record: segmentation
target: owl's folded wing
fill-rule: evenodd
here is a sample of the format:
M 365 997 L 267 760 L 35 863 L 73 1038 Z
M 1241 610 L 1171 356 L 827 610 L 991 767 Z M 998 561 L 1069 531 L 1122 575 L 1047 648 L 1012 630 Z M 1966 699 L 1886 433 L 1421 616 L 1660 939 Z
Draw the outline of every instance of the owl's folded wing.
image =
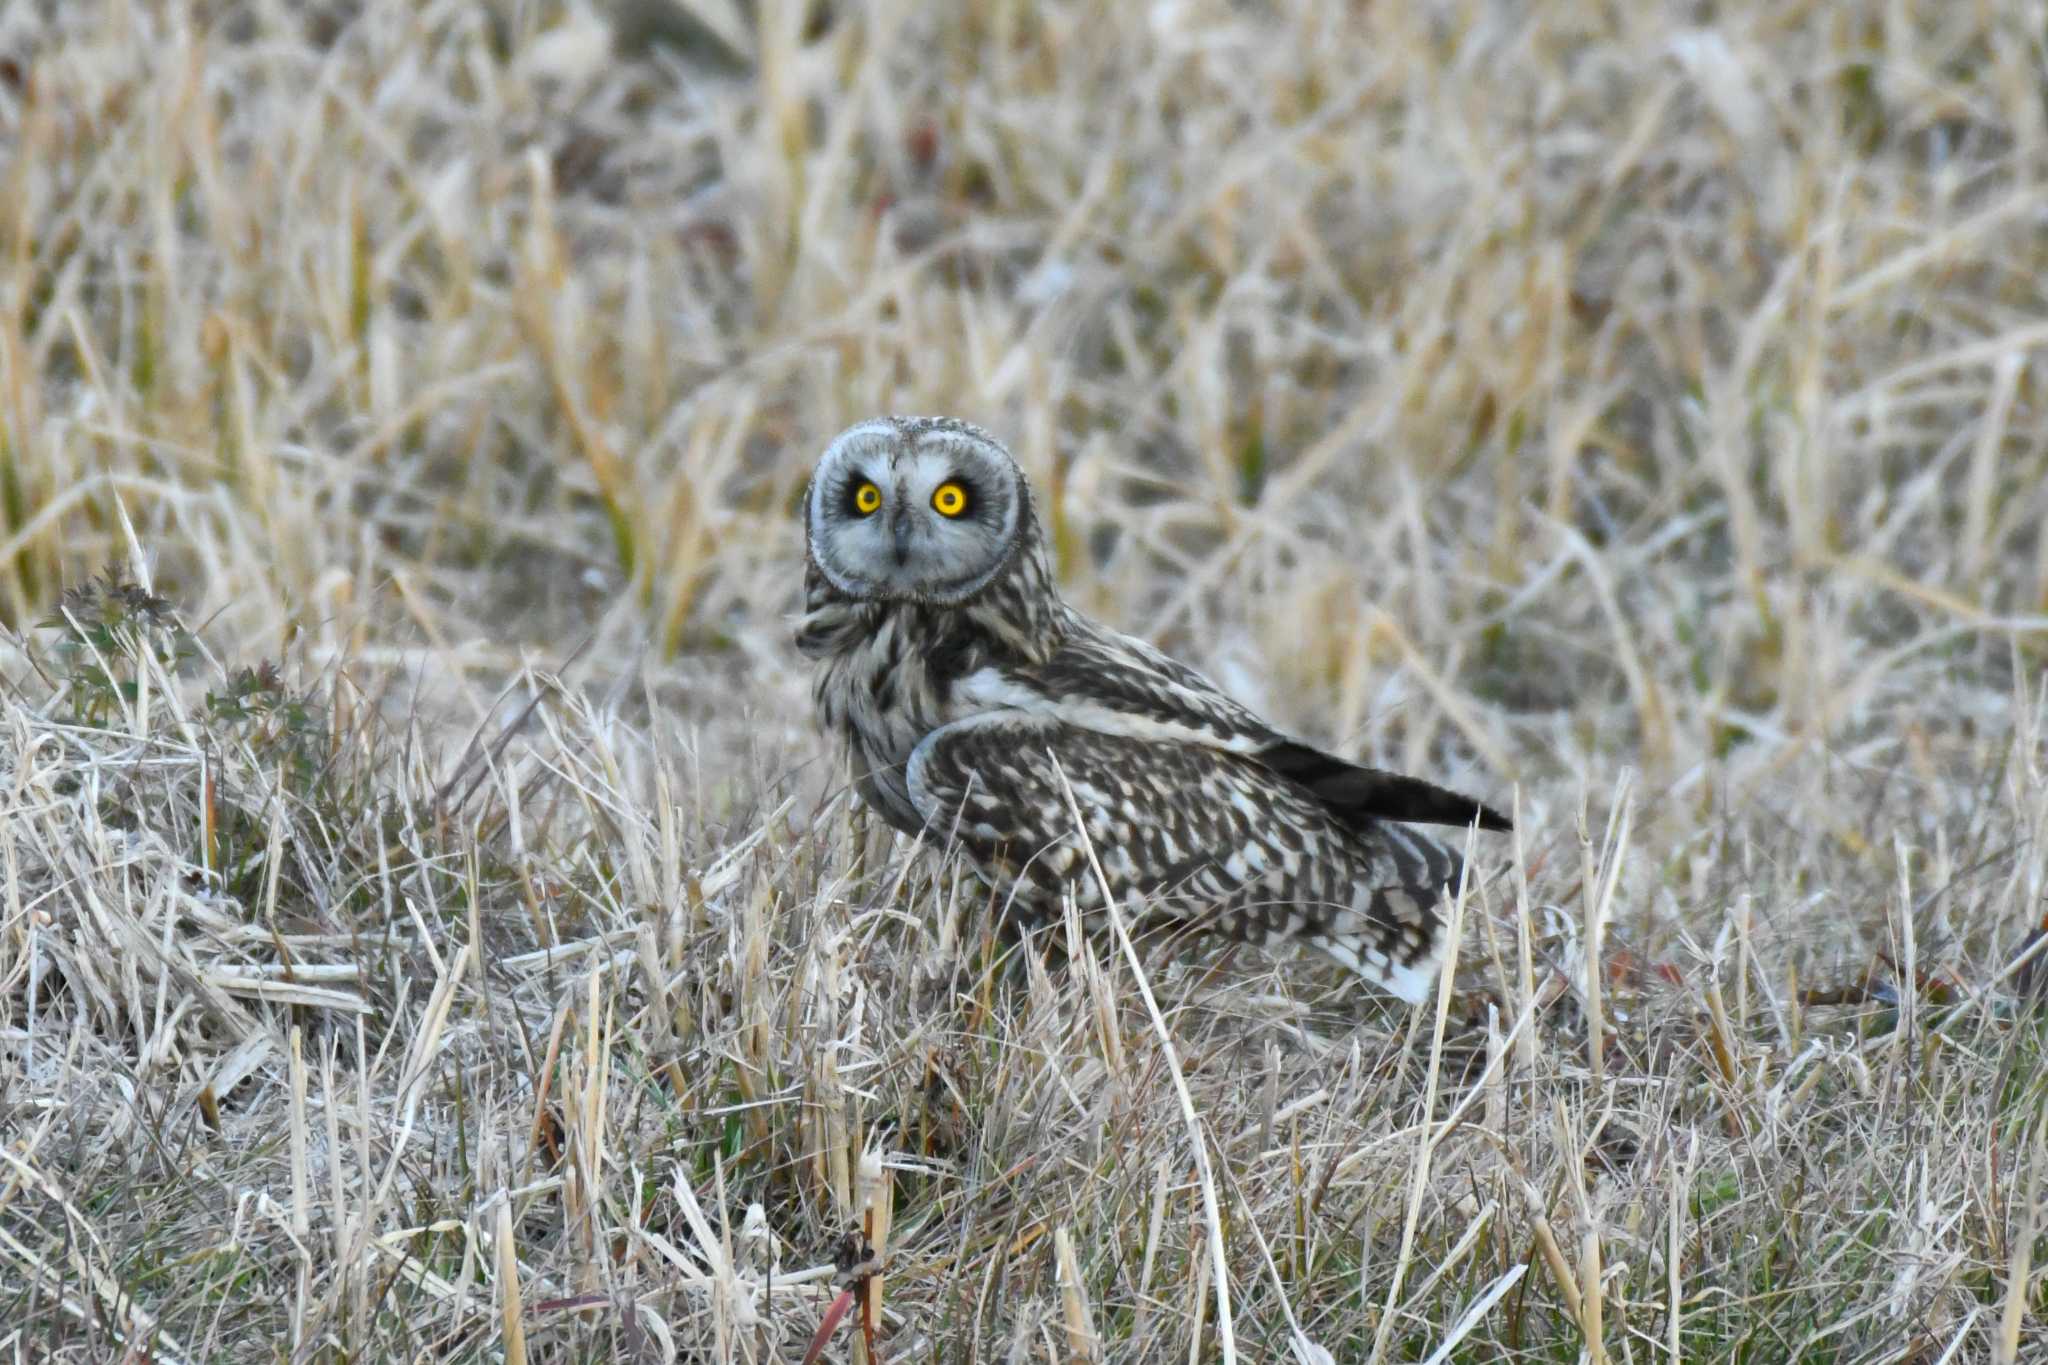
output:
M 958 841 L 992 883 L 1012 887 L 1027 917 L 1050 916 L 1069 887 L 1083 912 L 1100 910 L 1102 886 L 1088 863 L 1082 837 L 1092 848 L 1111 893 L 1123 905 L 1137 898 L 1145 911 L 1255 944 L 1312 947 L 1407 1000 L 1420 1000 L 1434 978 L 1445 946 L 1435 904 L 1460 871 L 1458 858 L 1431 840 L 1396 826 L 1349 827 L 1300 786 L 1247 756 L 1200 744 L 1176 743 L 1073 726 L 1047 715 L 999 710 L 935 729 L 914 750 L 907 775 L 911 798 L 935 838 Z
M 1347 826 L 1359 829 L 1379 821 L 1465 826 L 1476 821 L 1484 831 L 1511 830 L 1509 819 L 1482 802 L 1417 778 L 1355 764 L 1279 733 L 1196 671 L 1137 639 L 1087 627 L 1076 631 L 1047 662 L 1028 670 L 1036 706 L 1074 724 L 1198 743 L 1254 758 L 1279 776 L 1297 783 Z M 1008 699 L 991 687 L 988 702 L 1001 704 Z

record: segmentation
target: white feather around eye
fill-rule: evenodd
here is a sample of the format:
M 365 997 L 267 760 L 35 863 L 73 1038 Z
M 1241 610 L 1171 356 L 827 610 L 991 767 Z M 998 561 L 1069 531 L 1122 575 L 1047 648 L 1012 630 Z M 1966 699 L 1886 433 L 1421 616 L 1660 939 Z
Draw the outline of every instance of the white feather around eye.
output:
M 894 418 L 861 422 L 833 439 L 821 457 L 804 502 L 808 558 L 838 590 L 857 600 L 956 604 L 984 590 L 1036 532 L 1021 471 L 1001 444 L 977 428 L 940 419 Z M 941 511 L 935 504 L 942 488 L 957 510 Z

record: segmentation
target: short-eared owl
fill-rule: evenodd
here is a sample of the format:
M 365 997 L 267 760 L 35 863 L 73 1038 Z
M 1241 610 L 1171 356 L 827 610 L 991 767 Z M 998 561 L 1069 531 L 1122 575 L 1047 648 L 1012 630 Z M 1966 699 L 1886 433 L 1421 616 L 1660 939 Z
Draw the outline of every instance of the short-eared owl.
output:
M 861 798 L 898 830 L 958 843 L 990 885 L 1012 890 L 1012 912 L 1027 923 L 1056 915 L 1069 889 L 1083 913 L 1100 912 L 1102 890 L 1087 863 L 1065 793 L 1070 789 L 1113 895 L 1142 897 L 1147 911 L 1255 944 L 1311 946 L 1410 1002 L 1425 996 L 1445 952 L 1438 898 L 1458 877 L 1459 859 L 1406 823 L 1469 824 L 1500 831 L 1509 823 L 1487 806 L 1419 780 L 1355 765 L 1284 736 L 1191 669 L 1074 611 L 1058 596 L 1025 477 L 1007 451 L 988 433 L 955 419 L 900 417 L 866 421 L 839 435 L 824 452 L 806 493 L 806 604 L 796 641 L 819 668 L 814 695 L 824 726 L 845 743 Z

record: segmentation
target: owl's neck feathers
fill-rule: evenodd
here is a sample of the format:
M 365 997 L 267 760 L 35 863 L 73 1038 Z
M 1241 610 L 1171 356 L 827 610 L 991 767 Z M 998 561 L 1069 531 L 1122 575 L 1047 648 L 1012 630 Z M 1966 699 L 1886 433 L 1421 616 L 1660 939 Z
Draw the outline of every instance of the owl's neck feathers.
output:
M 1019 544 L 1011 563 L 980 593 L 952 610 L 960 612 L 973 632 L 998 645 L 1004 662 L 1042 664 L 1056 653 L 1072 629 L 1073 614 L 1059 594 L 1034 509 L 1027 503 L 1019 533 Z

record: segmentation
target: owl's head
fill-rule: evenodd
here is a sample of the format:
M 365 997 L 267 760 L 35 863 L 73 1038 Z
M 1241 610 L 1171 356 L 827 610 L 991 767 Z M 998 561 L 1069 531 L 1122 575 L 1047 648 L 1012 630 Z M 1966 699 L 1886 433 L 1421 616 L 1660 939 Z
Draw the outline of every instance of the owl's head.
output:
M 837 436 L 822 454 L 805 496 L 805 521 L 809 557 L 836 588 L 854 599 L 958 605 L 982 591 L 1010 564 L 1035 530 L 1023 471 L 999 442 L 977 427 L 950 418 L 883 417 L 859 423 Z

